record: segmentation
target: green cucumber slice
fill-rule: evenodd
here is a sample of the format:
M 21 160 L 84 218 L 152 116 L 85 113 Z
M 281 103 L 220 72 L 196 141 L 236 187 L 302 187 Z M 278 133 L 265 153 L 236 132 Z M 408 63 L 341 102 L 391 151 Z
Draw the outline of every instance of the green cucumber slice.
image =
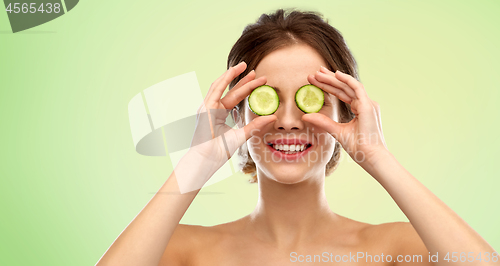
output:
M 316 86 L 311 84 L 307 84 L 309 85 L 305 85 L 298 89 L 295 95 L 295 100 L 297 105 L 303 112 L 308 113 L 315 113 L 319 111 L 322 107 L 324 103 L 324 94 L 322 90 Z
M 248 105 L 251 111 L 257 115 L 261 116 L 273 114 L 278 109 L 279 103 L 279 98 L 277 92 L 271 87 L 267 85 L 262 85 L 253 90 L 248 99 Z

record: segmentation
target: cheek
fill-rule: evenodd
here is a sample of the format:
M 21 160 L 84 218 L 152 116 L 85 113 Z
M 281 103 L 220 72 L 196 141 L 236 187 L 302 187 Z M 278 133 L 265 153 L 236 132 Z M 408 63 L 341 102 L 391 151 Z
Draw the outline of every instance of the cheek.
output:
M 260 161 L 260 155 L 265 153 L 265 149 L 267 149 L 268 148 L 265 142 L 266 135 L 269 135 L 269 133 L 266 134 L 264 130 L 263 131 L 259 131 L 255 133 L 255 135 L 248 139 L 246 143 L 250 154 L 255 162 Z
M 340 107 L 339 105 L 339 101 L 336 97 L 332 96 L 325 98 L 325 104 L 323 107 L 319 112 L 337 122 L 339 121 L 339 111 Z
M 316 132 L 318 143 L 321 148 L 326 152 L 331 151 L 333 152 L 336 142 L 335 138 L 330 134 L 327 132 L 323 130 L 315 130 Z
M 339 122 L 340 115 L 339 106 L 337 105 L 335 105 L 332 111 L 332 119 L 337 122 Z
M 320 158 L 319 160 L 325 163 L 327 163 L 331 158 L 335 149 L 336 139 L 329 133 L 321 128 L 320 128 L 310 125 L 312 127 L 312 131 L 316 140 L 317 140 L 317 146 L 314 150 L 315 155 L 314 153 L 315 158 Z M 322 114 L 327 115 L 327 112 Z
M 253 160 L 257 165 L 261 162 L 265 155 L 263 149 L 267 148 L 263 143 L 262 138 L 254 136 L 247 140 L 247 143 L 248 151 Z
M 251 111 L 248 107 L 247 103 L 245 102 L 243 110 L 244 110 L 243 117 L 244 115 L 245 125 L 247 124 L 257 117 L 259 117 Z
M 263 137 L 255 135 L 256 136 L 253 136 L 249 139 L 247 141 L 247 145 L 250 151 L 253 152 L 258 152 L 262 149 L 262 145 L 264 145 Z

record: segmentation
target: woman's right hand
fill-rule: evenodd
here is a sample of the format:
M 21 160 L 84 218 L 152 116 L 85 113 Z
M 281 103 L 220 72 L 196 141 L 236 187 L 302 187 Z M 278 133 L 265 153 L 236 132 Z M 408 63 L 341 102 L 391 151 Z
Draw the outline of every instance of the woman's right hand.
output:
M 189 159 L 189 163 L 183 164 L 182 168 L 196 168 L 195 174 L 187 174 L 193 173 L 193 169 L 175 169 L 176 173 L 177 179 L 187 178 L 190 185 L 190 191 L 201 187 L 218 169 L 224 165 L 240 146 L 246 142 L 249 138 L 257 134 L 263 127 L 277 119 L 276 115 L 261 116 L 254 119 L 246 125 L 237 129 L 233 129 L 225 123 L 228 115 L 233 108 L 244 99 L 256 88 L 268 82 L 265 76 L 255 79 L 255 71 L 251 71 L 243 78 L 221 99 L 223 93 L 230 83 L 245 70 L 247 66 L 244 61 L 239 64 L 230 68 L 212 84 L 201 106 L 198 108 L 196 126 L 190 149 L 186 155 Z M 187 176 L 179 176 L 179 173 L 186 173 Z M 201 173 L 205 173 L 208 175 L 194 176 Z

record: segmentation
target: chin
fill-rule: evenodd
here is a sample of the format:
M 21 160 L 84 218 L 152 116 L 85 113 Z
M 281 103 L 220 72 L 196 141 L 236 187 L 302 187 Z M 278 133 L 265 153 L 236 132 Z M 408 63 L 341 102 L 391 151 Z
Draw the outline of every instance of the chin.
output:
M 307 179 L 305 176 L 298 177 L 286 176 L 281 175 L 279 176 L 273 176 L 272 179 L 278 183 L 291 185 L 299 183 Z
M 319 167 L 319 165 L 314 166 L 310 167 L 296 167 L 289 165 L 290 166 L 283 165 L 279 166 L 275 165 L 265 165 L 267 166 L 259 165 L 260 173 L 263 178 L 267 178 L 281 184 L 295 184 L 300 183 L 313 177 L 316 176 L 312 171 L 311 167 Z M 324 172 L 324 166 L 322 170 Z
M 307 175 L 305 174 L 301 174 L 300 172 L 290 173 L 291 174 L 287 173 L 279 172 L 281 173 L 277 173 L 269 175 L 270 178 L 275 181 L 282 184 L 294 184 L 299 183 L 307 179 Z

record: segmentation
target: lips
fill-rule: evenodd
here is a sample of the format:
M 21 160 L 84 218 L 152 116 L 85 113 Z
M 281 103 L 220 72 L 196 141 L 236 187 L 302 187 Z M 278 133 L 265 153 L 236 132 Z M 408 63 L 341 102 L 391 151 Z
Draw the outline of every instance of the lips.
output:
M 267 145 L 270 149 L 273 155 L 278 157 L 282 159 L 291 160 L 297 159 L 303 156 L 308 153 L 311 149 L 312 144 L 305 139 L 299 138 L 283 138 L 267 141 Z

